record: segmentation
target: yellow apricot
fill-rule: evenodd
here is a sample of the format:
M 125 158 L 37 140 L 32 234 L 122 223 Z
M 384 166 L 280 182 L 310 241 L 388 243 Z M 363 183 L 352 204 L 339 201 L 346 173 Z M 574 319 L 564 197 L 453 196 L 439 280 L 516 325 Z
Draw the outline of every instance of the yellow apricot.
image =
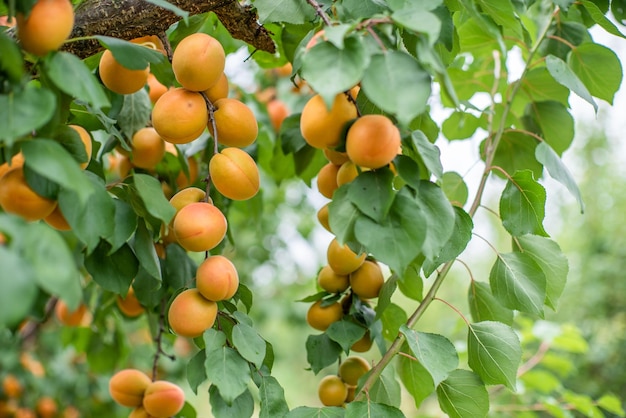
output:
M 369 330 L 368 330 L 361 339 L 357 341 L 352 345 L 351 350 L 357 352 L 365 352 L 369 351 L 372 346 L 373 341 L 371 339 Z
M 275 131 L 279 131 L 281 126 L 283 122 L 289 115 L 289 110 L 284 102 L 278 99 L 274 99 L 267 103 L 267 110 L 270 121 Z
M 221 194 L 233 200 L 246 200 L 251 198 L 258 192 L 260 185 L 259 171 L 255 162 L 249 154 L 239 148 L 233 147 L 224 148 L 219 154 L 214 154 L 209 163 L 209 170 L 211 182 Z
M 27 220 L 32 221 L 42 219 L 49 215 L 55 209 L 57 202 L 53 200 L 42 197 L 32 190 L 25 180 L 23 168 L 16 166 L 5 173 L 0 179 L 0 205 L 4 211 L 18 215 Z
M 166 92 L 168 91 L 168 87 L 159 82 L 157 78 L 151 72 L 148 76 L 147 83 L 149 90 L 149 97 L 152 104 L 155 104 L 158 99 Z
M 334 191 L 339 187 L 337 183 L 337 178 L 339 167 L 332 163 L 328 163 L 320 169 L 317 178 L 317 183 L 318 189 L 321 194 L 329 199 L 332 199 Z
M 213 326 L 217 315 L 217 304 L 213 301 L 204 298 L 196 288 L 192 288 L 184 291 L 176 296 L 169 307 L 168 316 L 168 321 L 171 328 L 176 334 L 180 336 L 194 338 L 200 335 Z
M 28 16 L 21 14 L 17 14 L 17 36 L 23 49 L 35 55 L 42 56 L 51 51 L 57 50 L 71 34 L 74 23 L 74 13 L 72 3 L 68 0 L 38 0 L 34 5 Z
M 339 145 L 344 128 L 347 122 L 357 117 L 357 111 L 355 105 L 348 100 L 345 94 L 341 93 L 336 96 L 333 102 L 331 109 L 328 109 L 321 96 L 317 95 L 313 96 L 306 104 L 302 110 L 300 124 L 301 133 L 308 144 L 315 148 L 323 149 L 328 148 L 332 148 Z
M 333 239 L 329 245 L 327 252 L 327 258 L 329 266 L 338 274 L 343 275 L 347 275 L 358 269 L 364 262 L 366 257 L 365 253 L 358 255 L 351 250 L 347 245 L 340 245 L 337 239 Z
M 340 275 L 334 272 L 334 271 L 328 264 L 322 268 L 318 274 L 317 280 L 320 287 L 326 291 L 330 293 L 336 293 L 345 291 L 349 286 L 349 277 L 346 275 Z
M 363 358 L 359 356 L 350 356 L 344 360 L 341 364 L 339 368 L 339 377 L 347 384 L 351 386 L 356 386 L 360 377 L 361 377 L 371 369 L 369 362 Z
M 143 401 L 143 407 L 147 413 L 157 418 L 166 418 L 174 416 L 180 412 L 184 406 L 185 402 L 185 396 L 183 390 L 175 384 L 167 381 L 158 380 L 151 383 L 146 390 Z
M 137 407 L 142 405 L 144 394 L 146 390 L 151 383 L 151 379 L 146 374 L 139 370 L 135 369 L 123 369 L 114 374 L 109 381 L 109 392 L 113 400 L 120 405 L 130 407 Z
M 131 155 L 131 161 L 134 166 L 146 169 L 153 169 L 161 161 L 165 154 L 165 142 L 153 127 L 147 127 L 140 129 L 133 135 L 131 145 L 132 152 Z
M 0 165 L 0 178 L 8 171 L 13 168 L 23 166 L 24 162 L 24 158 L 22 153 L 20 152 L 19 152 L 12 157 L 9 163 L 6 162 Z
M 188 169 L 189 175 L 185 174 L 182 169 L 178 174 L 176 180 L 176 184 L 180 190 L 190 186 L 192 184 L 197 180 L 199 169 L 197 160 L 193 156 L 189 156 L 187 159 Z M 178 151 L 175 146 L 175 145 L 167 141 L 165 145 L 166 152 L 167 152 L 176 156 L 178 155 Z
M 87 155 L 87 160 L 81 163 L 80 164 L 81 169 L 85 169 L 88 165 L 90 161 L 92 154 L 92 142 L 91 137 L 89 133 L 86 129 L 81 126 L 77 125 L 68 125 L 78 133 L 83 144 L 85 148 L 85 151 Z
M 279 67 L 277 67 L 273 69 L 272 70 L 273 73 L 280 77 L 286 77 L 290 76 L 293 70 L 292 63 L 288 62 L 283 65 Z
M 354 293 L 360 297 L 366 299 L 379 297 L 378 296 L 384 283 L 384 277 L 381 269 L 377 262 L 366 260 L 358 269 L 350 274 L 350 285 Z
M 225 52 L 220 42 L 208 34 L 202 33 L 195 33 L 186 37 L 179 43 L 174 51 L 172 59 L 172 68 L 178 82 L 185 88 L 192 91 L 203 91 L 208 89 L 218 82 L 223 72 L 225 65 Z
M 35 409 L 39 417 L 40 418 L 53 418 L 57 415 L 58 407 L 56 401 L 50 397 L 44 396 L 37 400 L 36 407 Z
M 170 204 L 175 208 L 177 212 L 189 204 L 194 203 L 200 202 L 204 200 L 206 196 L 206 192 L 200 188 L 194 187 L 188 187 L 177 192 L 170 200 Z
M 343 316 L 343 309 L 340 303 L 334 302 L 327 306 L 322 306 L 322 300 L 319 300 L 312 304 L 307 312 L 306 319 L 307 323 L 316 330 L 324 331 L 333 323 L 340 320 Z
M 220 144 L 231 147 L 245 147 L 252 144 L 256 140 L 258 133 L 258 127 L 256 119 L 251 109 L 241 101 L 230 98 L 222 98 L 214 103 L 216 110 L 214 113 L 215 122 L 217 133 L 217 140 Z M 215 137 L 211 123 L 209 123 L 208 128 L 212 135 Z
M 352 125 L 348 131 L 346 139 L 346 149 L 349 159 L 359 166 L 374 169 L 382 167 L 389 164 L 398 153 L 401 142 L 400 132 L 390 119 L 383 115 L 372 114 L 362 116 Z
M 152 120 L 153 126 L 159 134 L 164 140 L 174 144 L 182 144 L 190 142 L 199 137 L 206 127 L 208 120 L 208 114 L 205 102 L 201 94 L 181 88 L 177 88 L 169 90 L 163 94 L 155 104 L 152 113 Z
M 219 255 L 207 257 L 199 266 L 196 273 L 196 285 L 198 290 L 202 296 L 209 300 L 216 301 L 220 301 L 229 299 L 234 296 L 237 291 L 239 284 L 238 273 L 233 263 L 226 257 Z
M 227 76 L 223 72 L 218 81 L 211 87 L 205 90 L 204 89 L 204 93 L 211 102 L 214 103 L 218 100 L 224 98 L 228 97 L 229 89 L 229 85 Z
M 126 297 L 122 298 L 119 294 L 116 299 L 116 304 L 119 310 L 125 315 L 132 318 L 140 315 L 144 312 L 144 308 L 136 297 L 134 289 L 130 287 L 127 293 Z
M 318 220 L 323 227 L 330 232 L 332 232 L 330 228 L 329 221 L 329 203 L 328 203 L 318 210 L 317 215 Z
M 47 216 L 43 220 L 49 225 L 58 230 L 62 231 L 66 231 L 71 229 L 71 227 L 68 223 L 66 219 L 61 211 L 59 206 L 57 205 L 53 211 Z
M 220 210 L 210 203 L 199 202 L 187 205 L 178 212 L 174 221 L 173 227 L 176 238 L 179 244 L 188 251 L 209 251 L 219 244 L 223 239 L 226 233 L 227 227 L 227 222 L 225 217 Z
M 23 386 L 19 379 L 15 375 L 7 374 L 2 381 L 2 387 L 4 395 L 8 397 L 13 399 L 21 397 L 23 390 Z
M 340 186 L 351 182 L 358 176 L 359 172 L 357 166 L 351 161 L 347 161 L 341 165 L 337 173 L 337 182 L 338 186 Z
M 81 303 L 77 309 L 73 311 L 70 311 L 66 303 L 62 300 L 58 300 L 55 307 L 55 315 L 59 321 L 64 325 L 72 327 L 84 326 L 88 325 L 91 321 L 91 315 L 84 303 Z
M 129 418 L 154 418 L 154 416 L 147 413 L 144 407 L 140 406 L 132 410 L 128 417 Z
M 323 151 L 324 156 L 332 163 L 339 166 L 350 160 L 349 159 L 346 152 L 341 152 L 328 148 L 324 148 Z
M 348 393 L 346 398 L 345 403 L 349 403 L 353 401 L 355 399 L 356 393 L 356 386 L 353 386 L 347 385 Z
M 326 406 L 334 406 L 338 407 L 343 405 L 348 395 L 348 389 L 345 383 L 336 375 L 328 375 L 321 380 L 318 387 L 318 395 L 321 402 Z
M 149 71 L 149 67 L 139 70 L 132 70 L 125 67 L 116 60 L 110 50 L 105 50 L 100 59 L 99 66 L 99 73 L 102 83 L 110 90 L 119 94 L 131 94 L 136 92 L 143 88 L 147 82 Z

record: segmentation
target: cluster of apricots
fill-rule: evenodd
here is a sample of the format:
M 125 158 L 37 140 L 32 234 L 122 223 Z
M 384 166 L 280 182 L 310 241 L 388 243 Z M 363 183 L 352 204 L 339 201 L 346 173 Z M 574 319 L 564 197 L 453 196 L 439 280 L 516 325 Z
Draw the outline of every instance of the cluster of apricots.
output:
M 359 379 L 368 372 L 371 368 L 370 364 L 364 358 L 357 356 L 350 356 L 340 363 L 338 375 L 326 375 L 320 382 L 318 386 L 318 396 L 323 405 L 328 406 L 341 406 L 354 400 L 356 390 Z
M 164 380 L 159 380 L 153 381 L 142 371 L 135 369 L 123 369 L 112 376 L 109 382 L 109 392 L 113 400 L 120 405 L 133 408 L 128 418 L 166 418 L 174 416 L 181 411 L 185 403 L 185 398 L 183 390 L 175 384 Z

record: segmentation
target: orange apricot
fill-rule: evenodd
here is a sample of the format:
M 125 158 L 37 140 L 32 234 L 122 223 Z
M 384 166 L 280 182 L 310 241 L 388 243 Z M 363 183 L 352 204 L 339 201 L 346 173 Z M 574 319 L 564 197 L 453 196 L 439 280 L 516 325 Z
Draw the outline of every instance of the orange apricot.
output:
M 364 263 L 366 255 L 363 253 L 358 255 L 354 252 L 346 245 L 340 245 L 337 239 L 333 239 L 329 245 L 327 252 L 327 258 L 329 266 L 338 274 L 343 275 L 347 275 L 355 271 Z
M 318 220 L 323 227 L 330 232 L 332 232 L 330 228 L 329 221 L 329 203 L 328 203 L 318 210 L 317 215 Z
M 328 264 L 322 268 L 318 274 L 317 281 L 320 287 L 326 291 L 330 293 L 336 293 L 345 291 L 349 286 L 349 277 L 346 275 L 340 275 L 335 272 Z
M 77 125 L 68 125 L 78 133 L 83 144 L 85 148 L 85 151 L 87 155 L 87 160 L 80 163 L 80 168 L 85 169 L 88 165 L 92 155 L 92 142 L 91 137 L 89 133 L 86 129 L 81 126 Z
M 64 216 L 58 204 L 53 211 L 47 216 L 43 219 L 47 224 L 60 231 L 66 231 L 71 229 L 71 227 Z
M 74 23 L 74 13 L 72 3 L 68 0 L 38 0 L 34 5 L 28 16 L 25 16 L 21 13 L 17 15 L 17 36 L 23 49 L 30 53 L 41 57 L 51 51 L 57 50 L 65 41 L 71 33 Z
M 184 207 L 188 205 L 188 204 L 200 202 L 204 200 L 206 196 L 206 192 L 200 188 L 194 187 L 188 187 L 177 192 L 170 200 L 170 204 L 176 209 L 177 213 Z
M 175 48 L 172 59 L 172 68 L 177 81 L 185 88 L 192 91 L 203 91 L 208 89 L 218 82 L 223 72 L 225 65 L 225 52 L 218 40 L 207 34 L 203 33 L 194 33 L 184 38 Z
M 283 122 L 289 115 L 289 110 L 284 102 L 278 99 L 275 99 L 268 102 L 267 106 L 267 110 L 270 121 L 275 131 L 279 131 L 281 126 Z
M 133 135 L 131 145 L 132 152 L 131 157 L 131 161 L 134 166 L 146 169 L 153 169 L 161 161 L 165 154 L 165 142 L 153 127 L 147 127 L 140 129 Z
M 128 317 L 136 317 L 140 315 L 144 312 L 144 308 L 136 297 L 134 289 L 130 287 L 127 294 L 124 298 L 118 295 L 116 299 L 116 303 L 119 309 L 122 313 Z
M 233 147 L 245 147 L 252 144 L 256 140 L 258 133 L 258 127 L 256 119 L 251 109 L 242 102 L 236 99 L 228 98 L 224 98 L 213 103 L 216 109 L 214 115 L 217 134 L 214 134 L 212 124 L 208 123 L 208 128 L 212 135 L 217 136 L 217 141 L 223 145 Z
M 237 291 L 239 284 L 239 280 L 238 273 L 233 263 L 226 257 L 219 255 L 207 257 L 199 266 L 196 273 L 196 286 L 201 295 L 207 299 L 214 301 L 220 301 L 229 299 L 234 296 Z
M 324 148 L 323 151 L 324 156 L 332 163 L 339 166 L 350 160 L 345 152 L 341 152 L 328 148 Z
M 24 162 L 24 158 L 22 153 L 20 152 L 16 154 L 15 154 L 8 163 L 6 162 L 0 165 L 0 177 L 1 177 L 8 171 L 13 168 L 23 166 Z
M 214 103 L 218 100 L 224 98 L 228 98 L 229 89 L 229 85 L 227 76 L 223 72 L 218 81 L 211 87 L 205 90 L 204 89 L 204 93 L 211 102 Z
M 233 200 L 246 200 L 251 198 L 258 192 L 260 185 L 259 171 L 255 162 L 251 156 L 246 152 L 236 147 L 229 147 L 223 149 L 220 153 L 213 155 L 209 163 L 209 170 L 211 181 L 217 190 L 223 195 Z
M 339 368 L 339 377 L 347 384 L 351 386 L 356 386 L 360 378 L 371 369 L 371 367 L 367 360 L 359 356 L 350 356 L 344 360 L 341 364 Z
M 190 186 L 192 184 L 198 179 L 199 168 L 197 160 L 192 156 L 187 157 L 188 169 L 189 175 L 185 174 L 182 169 L 178 174 L 176 180 L 176 184 L 180 190 Z M 166 141 L 165 146 L 166 152 L 177 156 L 178 152 L 174 144 Z
M 62 418 L 80 418 L 81 414 L 80 413 L 76 407 L 70 405 L 66 407 L 63 411 Z
M 149 414 L 148 413 L 143 406 L 140 406 L 132 410 L 128 417 L 129 418 L 154 418 L 154 416 Z
M 182 144 L 190 142 L 199 137 L 206 127 L 208 120 L 208 114 L 205 101 L 200 93 L 194 92 L 181 88 L 177 88 L 169 90 L 163 94 L 155 104 L 152 113 L 152 120 L 153 126 L 163 139 L 174 144 Z
M 352 386 L 348 385 L 347 384 L 348 394 L 346 398 L 345 403 L 349 403 L 353 401 L 355 399 L 356 393 L 356 386 Z
M 377 262 L 366 260 L 358 269 L 350 274 L 350 285 L 354 293 L 360 297 L 365 299 L 378 297 L 381 289 L 384 283 L 384 277 L 381 269 Z
M 147 82 L 149 71 L 149 67 L 138 70 L 133 70 L 125 67 L 116 60 L 111 51 L 107 49 L 101 56 L 99 64 L 99 73 L 102 83 L 110 90 L 119 94 L 131 94 L 136 92 L 143 88 Z
M 40 418 L 53 418 L 57 415 L 58 407 L 56 401 L 50 397 L 45 396 L 38 399 L 36 405 L 35 409 L 39 417 Z
M 13 418 L 37 418 L 37 417 L 36 413 L 32 410 L 26 407 L 18 407 L 13 416 Z
M 20 381 L 15 375 L 11 374 L 7 374 L 2 381 L 2 387 L 4 395 L 9 398 L 15 399 L 21 397 L 23 391 L 23 387 Z
M 200 202 L 187 205 L 178 212 L 174 221 L 173 226 L 175 236 L 179 244 L 188 251 L 209 251 L 218 245 L 223 239 L 226 233 L 227 227 L 227 222 L 225 217 L 219 209 L 210 203 Z
M 351 350 L 357 352 L 366 352 L 370 350 L 372 346 L 373 342 L 371 338 L 369 330 L 368 329 L 362 338 L 357 341 L 351 346 Z
M 348 389 L 345 383 L 336 375 L 328 375 L 321 379 L 318 388 L 318 395 L 321 402 L 326 406 L 342 406 L 344 403 L 348 395 Z
M 400 132 L 390 119 L 383 115 L 373 115 L 365 115 L 357 119 L 348 131 L 346 139 L 346 149 L 349 159 L 359 166 L 374 169 L 382 167 L 389 164 L 398 153 L 401 142 Z
M 312 304 L 307 312 L 306 319 L 307 323 L 313 328 L 324 332 L 331 324 L 340 320 L 343 316 L 343 309 L 340 303 L 334 302 L 327 306 L 322 306 L 322 300 L 319 300 Z
M 168 91 L 168 87 L 159 82 L 159 81 L 151 72 L 148 76 L 147 83 L 149 90 L 149 97 L 152 104 L 156 103 L 156 102 L 164 93 Z
M 168 316 L 168 321 L 170 326 L 174 333 L 180 336 L 194 338 L 201 335 L 204 331 L 212 327 L 216 319 L 217 313 L 217 304 L 213 301 L 206 299 L 195 287 L 184 291 L 176 296 L 169 307 Z
M 272 72 L 276 75 L 280 77 L 287 77 L 291 75 L 293 70 L 292 63 L 288 62 L 283 65 L 279 67 L 272 69 Z
M 330 109 L 327 108 L 325 103 L 320 95 L 315 95 L 307 102 L 302 111 L 300 125 L 301 133 L 308 144 L 315 148 L 323 149 L 328 148 L 332 148 L 339 145 L 344 128 L 347 122 L 357 117 L 357 111 L 355 105 L 349 101 L 344 93 L 341 93 L 336 96 Z
M 167 381 L 158 380 L 151 383 L 146 390 L 143 401 L 143 407 L 148 414 L 158 418 L 166 418 L 174 416 L 180 412 L 184 406 L 185 402 L 185 396 L 183 390 L 175 384 Z
M 27 370 L 32 374 L 37 377 L 41 377 L 45 376 L 45 369 L 42 363 L 38 360 L 33 357 L 30 353 L 26 352 L 22 352 L 20 355 L 20 364 Z
M 337 182 L 338 186 L 340 186 L 351 182 L 358 176 L 359 172 L 357 166 L 351 161 L 347 161 L 341 165 L 337 173 Z
M 141 406 L 146 390 L 151 383 L 151 379 L 142 371 L 135 369 L 123 369 L 114 374 L 109 381 L 109 392 L 113 400 L 120 405 L 130 407 L 136 407 Z
M 55 209 L 57 202 L 53 200 L 42 197 L 32 190 L 26 181 L 23 168 L 16 166 L 5 173 L 0 179 L 0 206 L 7 212 L 16 214 L 27 220 L 31 221 L 43 219 L 51 213 Z
M 331 200 L 335 190 L 339 187 L 337 183 L 337 176 L 339 167 L 331 163 L 326 163 L 320 170 L 317 177 L 317 183 L 318 189 L 321 194 Z
M 78 308 L 73 311 L 70 311 L 66 303 L 62 300 L 58 300 L 55 307 L 55 314 L 58 320 L 64 325 L 73 327 L 87 325 L 91 320 L 91 315 L 88 310 L 86 305 L 82 301 Z

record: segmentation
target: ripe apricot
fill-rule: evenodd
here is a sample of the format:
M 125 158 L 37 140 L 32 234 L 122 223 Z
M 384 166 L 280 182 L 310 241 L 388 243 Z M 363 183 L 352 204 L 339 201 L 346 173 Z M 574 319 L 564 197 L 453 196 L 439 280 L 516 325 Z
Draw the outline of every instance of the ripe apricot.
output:
M 307 312 L 306 319 L 307 323 L 316 330 L 324 331 L 333 323 L 340 320 L 343 315 L 343 309 L 340 303 L 334 302 L 327 306 L 322 306 L 322 300 L 319 300 L 312 304 Z
M 58 409 L 56 401 L 50 397 L 44 396 L 37 401 L 35 410 L 40 418 L 54 418 L 57 414 Z
M 175 236 L 179 244 L 188 251 L 209 251 L 220 243 L 226 234 L 227 227 L 227 223 L 226 219 L 220 210 L 210 203 L 199 202 L 189 204 L 180 210 L 176 216 L 173 226 Z
M 0 179 L 0 206 L 7 212 L 16 214 L 27 220 L 32 221 L 42 219 L 50 214 L 57 205 L 56 201 L 42 197 L 30 188 L 25 179 L 23 167 L 16 166 L 5 173 Z
M 357 270 L 350 274 L 350 285 L 354 293 L 360 297 L 365 299 L 378 297 L 381 289 L 384 283 L 384 277 L 381 269 L 377 262 L 368 260 L 366 260 Z
M 252 144 L 256 140 L 258 133 L 258 127 L 256 119 L 251 109 L 241 101 L 230 98 L 223 98 L 213 103 L 216 109 L 214 113 L 215 122 L 217 133 L 217 140 L 220 144 L 231 147 L 245 147 Z M 215 137 L 211 122 L 208 126 L 210 132 Z
M 21 397 L 23 391 L 23 387 L 20 381 L 15 375 L 11 374 L 7 374 L 2 381 L 2 387 L 4 395 L 9 398 L 15 399 Z
M 32 410 L 26 407 L 19 407 L 15 412 L 13 416 L 13 418 L 37 418 L 37 417 L 36 413 Z
M 208 113 L 205 102 L 201 94 L 181 88 L 177 88 L 169 90 L 163 94 L 155 104 L 152 113 L 152 120 L 153 126 L 159 134 L 164 140 L 174 144 L 182 144 L 190 142 L 199 137 L 206 127 L 208 120 Z
M 154 416 L 147 413 L 144 407 L 140 406 L 132 410 L 128 417 L 129 418 L 154 418 Z
M 30 53 L 41 57 L 51 51 L 57 50 L 71 34 L 74 23 L 74 13 L 72 3 L 68 0 L 38 0 L 34 5 L 28 16 L 25 16 L 21 13 L 17 15 L 17 36 L 23 49 Z
M 366 352 L 370 350 L 372 346 L 373 342 L 371 338 L 369 330 L 368 330 L 361 339 L 357 341 L 352 345 L 351 350 L 357 352 Z
M 339 187 L 337 183 L 337 175 L 339 170 L 339 166 L 337 166 L 332 163 L 328 163 L 320 169 L 317 178 L 317 183 L 318 189 L 321 194 L 331 200 L 335 190 Z
M 328 203 L 318 210 L 317 215 L 318 220 L 323 227 L 330 232 L 332 232 L 330 228 L 329 221 L 329 203 Z
M 62 418 L 80 418 L 81 416 L 80 412 L 78 411 L 76 407 L 70 405 L 66 407 L 63 411 Z
M 144 308 L 136 297 L 134 289 L 130 287 L 126 297 L 117 296 L 116 301 L 118 308 L 123 314 L 129 317 L 136 317 L 140 315 L 144 312 Z
M 260 185 L 259 171 L 255 162 L 249 154 L 239 148 L 233 147 L 224 148 L 219 154 L 214 154 L 209 163 L 209 170 L 211 182 L 221 194 L 233 200 L 246 200 L 251 198 L 258 192 Z
M 364 263 L 366 255 L 363 253 L 359 255 L 355 253 L 346 245 L 340 245 L 336 239 L 333 239 L 329 245 L 327 252 L 327 258 L 329 266 L 338 274 L 343 275 L 347 275 L 358 269 Z
M 237 291 L 239 284 L 239 280 L 238 273 L 233 263 L 226 257 L 219 255 L 207 257 L 199 266 L 196 273 L 196 286 L 201 295 L 207 299 L 214 301 L 220 301 L 230 299 Z
M 322 268 L 318 274 L 317 280 L 320 287 L 326 291 L 330 293 L 336 293 L 345 291 L 349 286 L 349 277 L 346 275 L 340 275 L 335 272 L 328 264 Z
M 227 76 L 223 72 L 218 81 L 212 86 L 204 91 L 204 93 L 211 102 L 211 103 L 215 103 L 217 100 L 228 97 L 229 89 L 229 85 Z
M 280 77 L 286 77 L 290 76 L 293 70 L 293 65 L 289 62 L 288 62 L 283 65 L 279 67 L 272 69 L 272 72 L 276 75 Z
M 185 88 L 192 91 L 203 91 L 208 89 L 217 83 L 223 72 L 225 65 L 225 52 L 220 42 L 208 34 L 202 33 L 195 33 L 186 37 L 179 43 L 174 51 L 172 59 L 172 68 L 177 81 Z
M 289 115 L 289 110 L 284 102 L 278 99 L 274 99 L 267 103 L 267 110 L 270 121 L 275 131 L 279 131 L 281 126 L 283 122 Z
M 371 367 L 367 360 L 359 356 L 352 356 L 345 359 L 341 364 L 339 368 L 339 377 L 347 384 L 351 386 L 356 386 L 358 382 L 359 378 L 369 371 Z
M 328 109 L 321 96 L 317 95 L 313 96 L 306 104 L 302 110 L 300 124 L 301 133 L 307 143 L 313 147 L 321 149 L 332 148 L 339 145 L 345 124 L 349 121 L 357 117 L 357 111 L 355 105 L 349 101 L 345 94 L 341 93 L 336 96 L 330 109 Z
M 184 291 L 175 297 L 170 306 L 168 313 L 168 321 L 171 328 L 176 334 L 180 336 L 194 338 L 201 335 L 204 331 L 212 327 L 215 321 L 217 314 L 217 304 L 213 301 L 206 299 L 195 287 Z
M 349 159 L 346 152 L 341 152 L 328 148 L 324 148 L 323 151 L 324 156 L 332 163 L 339 166 L 350 160 Z
M 197 160 L 192 156 L 188 156 L 187 159 L 188 169 L 189 175 L 185 174 L 182 169 L 178 174 L 176 180 L 176 184 L 179 189 L 183 189 L 189 186 L 195 182 L 198 176 L 199 169 Z M 176 156 L 178 155 L 178 151 L 175 146 L 175 145 L 167 141 L 165 145 L 166 152 L 167 152 Z
M 177 212 L 179 211 L 184 207 L 192 203 L 200 202 L 204 200 L 206 196 L 206 192 L 200 188 L 194 187 L 188 187 L 177 192 L 170 200 L 170 204 L 175 208 Z
M 134 166 L 146 169 L 153 169 L 161 161 L 165 154 L 165 142 L 153 127 L 146 127 L 141 129 L 140 129 L 133 135 L 131 145 L 132 150 L 131 161 Z
M 346 139 L 346 149 L 349 159 L 359 166 L 374 169 L 382 167 L 389 164 L 398 153 L 401 142 L 400 132 L 390 119 L 383 115 L 372 114 L 359 117 L 348 131 Z
M 66 231 L 71 229 L 71 227 L 68 223 L 66 219 L 61 211 L 59 206 L 57 205 L 53 211 L 47 216 L 43 220 L 49 225 L 58 230 L 62 231 Z
M 91 315 L 84 303 L 81 303 L 77 309 L 73 311 L 70 311 L 66 303 L 62 300 L 58 300 L 55 307 L 55 314 L 58 320 L 64 325 L 74 327 L 87 325 L 91 320 Z
M 9 163 L 6 162 L 0 165 L 0 178 L 8 171 L 13 168 L 19 167 L 23 166 L 24 162 L 24 158 L 22 153 L 20 152 L 19 152 L 12 157 Z
M 139 70 L 133 70 L 125 67 L 116 60 L 110 50 L 105 50 L 100 59 L 99 66 L 99 73 L 102 83 L 110 90 L 119 94 L 131 94 L 136 92 L 143 88 L 148 81 L 149 67 Z
M 84 169 L 88 166 L 92 153 L 92 142 L 91 137 L 89 133 L 86 129 L 81 126 L 77 125 L 68 125 L 78 133 L 83 144 L 85 148 L 85 151 L 87 155 L 87 160 L 80 163 L 80 168 Z
M 338 186 L 340 186 L 351 182 L 358 176 L 359 172 L 357 166 L 351 161 L 347 161 L 341 165 L 338 171 L 337 176 L 337 182 Z
M 321 380 L 318 386 L 318 395 L 321 402 L 326 406 L 342 406 L 344 403 L 348 395 L 348 389 L 345 383 L 336 375 L 328 375 Z
M 158 380 L 151 383 L 146 390 L 143 401 L 143 406 L 146 412 L 156 418 L 166 418 L 174 416 L 183 409 L 185 398 L 183 390 L 175 384 L 167 381 Z
M 353 386 L 347 385 L 348 390 L 348 394 L 346 398 L 345 403 L 349 403 L 353 401 L 355 399 L 356 393 L 356 386 Z
M 135 369 L 123 369 L 114 374 L 109 381 L 109 392 L 113 400 L 120 405 L 130 407 L 136 407 L 141 406 L 145 391 L 151 383 L 151 379 L 142 371 Z
M 148 76 L 147 83 L 149 90 L 149 97 L 152 104 L 155 104 L 158 99 L 166 92 L 168 91 L 168 87 L 159 82 L 157 78 L 151 72 Z

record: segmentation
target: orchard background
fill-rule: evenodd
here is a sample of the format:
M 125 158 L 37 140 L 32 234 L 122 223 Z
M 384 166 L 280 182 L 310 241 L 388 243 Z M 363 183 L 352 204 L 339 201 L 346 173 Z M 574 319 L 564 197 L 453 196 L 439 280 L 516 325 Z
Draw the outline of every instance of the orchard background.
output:
M 622 81 L 622 66 L 614 50 L 595 41 L 601 32 L 622 45 L 626 5 L 623 1 L 441 0 L 255 1 L 245 6 L 236 1 L 75 0 L 71 35 L 59 50 L 34 50 L 17 28 L 0 29 L 0 162 L 2 171 L 22 172 L 29 189 L 48 200 L 66 224 L 33 219 L 6 179 L 0 179 L 0 380 L 0 416 L 129 416 L 131 409 L 112 400 L 110 377 L 124 369 L 139 369 L 152 379 L 175 383 L 185 391 L 185 403 L 178 417 L 275 417 L 450 416 L 455 417 L 624 416 L 624 338 L 623 223 L 623 146 L 602 128 Z M 220 187 L 219 173 L 208 176 L 211 159 L 224 148 L 218 114 L 223 108 L 205 92 L 206 118 L 197 140 L 165 147 L 156 162 L 141 163 L 137 131 L 155 125 L 155 92 L 184 84 L 172 69 L 171 56 L 182 40 L 196 33 L 210 34 L 226 52 L 227 97 L 241 101 L 256 119 L 253 143 L 238 146 L 253 158 L 260 173 L 260 187 L 244 199 L 226 197 L 237 180 Z M 342 170 L 327 160 L 328 151 L 311 146 L 305 125 L 320 127 L 322 140 L 335 131 L 334 151 L 345 152 L 353 124 L 369 115 L 384 115 L 401 137 L 401 147 L 382 167 L 345 166 L 353 174 L 339 186 L 328 173 Z M 219 310 L 215 324 L 195 338 L 183 337 L 169 306 L 183 290 L 196 287 L 197 267 L 220 254 L 232 261 L 240 277 L 236 293 L 214 303 Z M 225 238 L 208 253 L 191 250 L 167 228 L 179 208 L 171 196 L 192 186 L 204 190 L 229 223 Z M 328 291 L 316 281 L 332 238 L 381 265 L 385 281 L 372 298 L 359 290 L 354 275 L 343 290 Z M 317 390 L 323 376 L 337 376 L 348 355 L 364 357 L 372 369 L 358 379 L 352 401 L 324 407 Z M 99 62 L 106 47 L 124 68 L 153 74 L 132 93 L 114 93 Z M 336 124 L 306 115 L 305 107 L 316 93 L 323 105 L 343 100 L 353 116 Z M 310 305 L 338 307 L 338 316 L 319 330 L 310 327 Z M 0 2 L 0 15 L 28 15 L 36 1 Z M 245 110 L 231 121 L 235 134 L 243 132 Z M 328 203 L 328 232 L 315 215 Z M 177 122 L 174 106 L 169 114 L 175 134 L 188 126 Z M 572 105 L 592 116 L 577 124 Z M 364 353 L 354 351 L 356 342 L 374 342 Z M 190 315 L 179 322 L 196 326 L 201 320 Z M 141 389 L 136 410 L 150 396 Z M 54 28 L 36 40 L 54 40 Z M 79 311 L 73 319 L 63 315 L 62 309 Z M 130 286 L 139 303 L 128 303 Z

